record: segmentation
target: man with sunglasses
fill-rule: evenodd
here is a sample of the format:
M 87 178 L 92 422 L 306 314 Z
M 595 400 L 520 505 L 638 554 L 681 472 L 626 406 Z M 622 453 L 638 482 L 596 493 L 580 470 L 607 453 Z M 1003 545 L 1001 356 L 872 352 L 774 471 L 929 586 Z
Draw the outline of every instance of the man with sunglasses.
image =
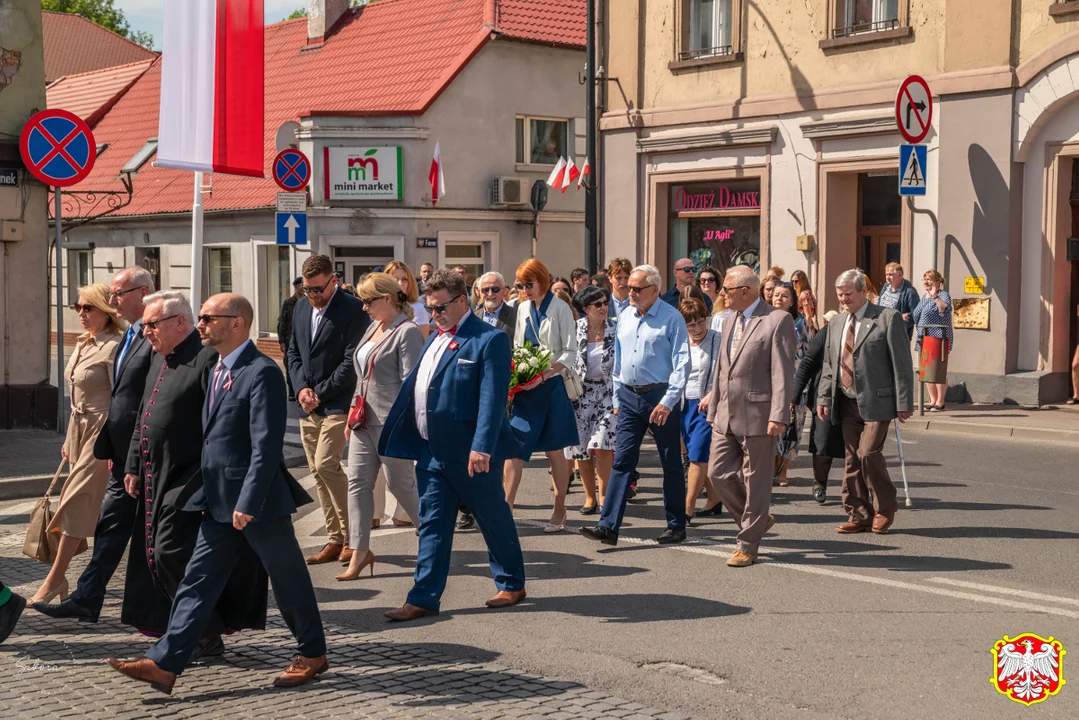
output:
M 346 423 L 357 381 L 353 360 L 354 353 L 370 322 L 361 301 L 341 290 L 329 256 L 318 254 L 307 258 L 302 268 L 304 298 L 297 302 L 293 315 L 292 335 L 287 355 L 287 367 L 298 402 L 306 416 L 300 419 L 301 437 L 310 472 L 314 475 L 327 533 L 327 543 L 315 554 L 307 558 L 308 564 L 320 564 L 339 560 L 346 563 L 352 556 L 348 547 L 347 478 L 340 462 L 346 443 Z
M 662 544 L 680 543 L 686 539 L 686 520 L 685 507 L 686 483 L 681 456 L 680 411 L 689 358 L 688 335 L 685 320 L 679 312 L 659 299 L 660 273 L 654 266 L 643 265 L 634 269 L 628 280 L 632 307 L 619 316 L 615 345 L 613 410 L 618 417 L 614 458 L 601 518 L 597 526 L 580 528 L 581 535 L 608 545 L 616 545 L 630 491 L 631 475 L 638 465 L 641 444 L 647 431 L 651 433 L 657 446 L 663 471 L 663 495 L 668 529 L 657 539 Z
M 506 333 L 512 338 L 515 331 L 517 313 L 517 309 L 507 304 L 504 300 L 504 290 L 506 286 L 504 278 L 500 273 L 491 271 L 480 277 L 480 293 L 483 301 L 482 306 L 475 309 L 476 316 L 488 324 Z
M 421 500 L 419 538 L 414 585 L 402 607 L 385 614 L 391 621 L 407 621 L 438 613 L 449 571 L 455 520 L 459 503 L 464 502 L 475 515 L 488 548 L 492 573 L 498 591 L 485 605 L 500 609 L 525 599 L 524 563 L 516 527 L 503 491 L 502 476 L 503 461 L 514 453 L 516 444 L 506 416 L 512 345 L 507 335 L 473 316 L 467 304 L 467 287 L 458 273 L 438 269 L 425 285 L 426 306 L 439 330 L 429 336 L 419 363 L 407 377 L 383 427 L 378 450 L 380 455 L 415 460 Z
M 694 262 L 688 258 L 681 258 L 674 263 L 674 273 L 675 285 L 661 296 L 664 301 L 676 309 L 680 306 L 682 290 L 695 284 L 696 276 L 696 268 Z M 705 294 L 704 299 L 709 314 L 711 314 L 714 302 Z
M 145 297 L 154 292 L 153 277 L 144 267 L 128 267 L 117 273 L 110 283 L 109 300 L 129 325 L 118 346 L 114 366 L 112 397 L 106 422 L 94 443 L 94 457 L 112 462 L 110 477 L 96 527 L 91 560 L 80 577 L 76 591 L 59 605 L 35 604 L 34 609 L 53 618 L 76 618 L 84 622 L 96 623 L 105 598 L 106 587 L 119 564 L 128 545 L 137 510 L 136 501 L 125 491 L 124 478 L 127 456 L 151 362 L 153 351 L 144 334 L 143 320 Z

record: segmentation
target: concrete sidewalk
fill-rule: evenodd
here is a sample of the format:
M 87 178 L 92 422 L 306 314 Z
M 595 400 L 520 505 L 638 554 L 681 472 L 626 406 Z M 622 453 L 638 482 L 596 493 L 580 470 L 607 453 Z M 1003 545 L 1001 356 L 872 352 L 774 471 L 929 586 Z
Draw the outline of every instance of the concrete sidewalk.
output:
M 904 427 L 911 427 L 918 430 L 931 430 L 944 432 L 974 434 L 993 437 L 1007 437 L 1029 440 L 1074 443 L 1079 444 L 1079 406 L 1057 406 L 1027 407 L 1014 405 L 965 404 L 961 405 L 949 405 L 947 410 L 934 413 L 926 412 L 924 416 L 915 415 Z

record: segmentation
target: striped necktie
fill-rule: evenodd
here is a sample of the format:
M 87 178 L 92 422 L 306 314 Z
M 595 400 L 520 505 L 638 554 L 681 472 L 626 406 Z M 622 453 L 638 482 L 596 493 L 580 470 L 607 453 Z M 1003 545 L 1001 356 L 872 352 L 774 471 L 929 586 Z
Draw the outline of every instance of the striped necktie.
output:
M 841 360 L 841 379 L 842 387 L 849 390 L 854 388 L 853 356 L 855 341 L 855 317 L 851 316 L 850 321 L 847 326 L 844 336 Z
M 729 359 L 734 358 L 737 354 L 738 349 L 743 335 L 745 319 L 743 312 L 737 312 L 735 318 L 734 329 L 729 350 Z

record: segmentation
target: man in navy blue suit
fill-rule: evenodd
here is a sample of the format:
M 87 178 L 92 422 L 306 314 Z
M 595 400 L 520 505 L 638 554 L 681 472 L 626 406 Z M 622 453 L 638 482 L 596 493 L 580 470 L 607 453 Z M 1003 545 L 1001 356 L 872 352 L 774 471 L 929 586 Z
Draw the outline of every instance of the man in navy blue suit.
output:
M 203 417 L 202 486 L 184 508 L 205 513 L 192 556 L 176 593 L 166 634 L 148 650 L 146 658 L 126 663 L 110 657 L 107 662 L 120 672 L 169 694 L 203 635 L 245 540 L 258 555 L 270 578 L 281 614 L 298 642 L 299 651 L 283 674 L 273 682 L 276 687 L 289 687 L 306 683 L 327 669 L 325 637 L 313 588 L 290 518 L 298 506 L 311 500 L 292 478 L 283 464 L 283 441 L 286 419 L 286 389 L 281 370 L 249 340 L 254 311 L 245 297 L 221 293 L 206 300 L 197 321 L 202 342 L 217 350 L 220 358 L 211 375 Z
M 420 362 L 407 377 L 385 423 L 379 443 L 380 455 L 417 460 L 416 472 L 421 497 L 419 539 L 414 585 L 403 607 L 385 613 L 392 621 L 406 621 L 438 613 L 448 575 L 455 522 L 460 501 L 472 510 L 488 547 L 490 564 L 498 592 L 485 605 L 494 608 L 514 605 L 525 598 L 524 562 L 514 521 L 502 488 L 502 461 L 510 455 L 515 444 L 506 414 L 511 365 L 511 346 L 506 334 L 475 317 L 469 307 L 467 286 L 459 274 L 445 269 L 435 271 L 424 285 L 427 308 L 438 328 L 427 340 Z

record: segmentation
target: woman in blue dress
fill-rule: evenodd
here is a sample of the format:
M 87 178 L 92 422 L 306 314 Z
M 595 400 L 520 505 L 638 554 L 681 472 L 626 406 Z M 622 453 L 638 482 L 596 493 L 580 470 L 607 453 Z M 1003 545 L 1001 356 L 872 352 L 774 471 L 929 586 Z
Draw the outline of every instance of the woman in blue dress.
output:
M 805 317 L 799 312 L 797 295 L 791 283 L 777 280 L 772 295 L 772 303 L 773 307 L 790 313 L 794 320 L 795 330 L 795 356 L 794 360 L 795 378 L 797 369 L 806 354 L 810 338 L 809 327 Z M 787 473 L 790 462 L 797 456 L 797 449 L 804 425 L 806 414 L 806 407 L 792 403 L 792 421 L 783 434 L 777 437 L 777 449 L 775 465 L 775 484 L 781 487 L 788 487 Z
M 551 292 L 551 275 L 546 266 L 538 260 L 528 259 L 516 271 L 517 288 L 523 292 L 526 299 L 518 307 L 514 344 L 519 347 L 528 342 L 535 346 L 541 346 L 550 352 L 550 368 L 543 373 L 543 381 L 533 389 L 517 393 L 512 400 L 510 422 L 520 447 L 520 454 L 506 462 L 504 487 L 507 501 L 512 509 L 523 471 L 524 461 L 529 460 L 534 452 L 545 452 L 550 463 L 555 492 L 555 503 L 550 519 L 543 532 L 554 533 L 564 529 L 570 472 L 570 463 L 563 453 L 565 448 L 578 445 L 579 441 L 575 414 L 561 374 L 563 369 L 571 368 L 577 353 L 576 325 L 571 308 Z

